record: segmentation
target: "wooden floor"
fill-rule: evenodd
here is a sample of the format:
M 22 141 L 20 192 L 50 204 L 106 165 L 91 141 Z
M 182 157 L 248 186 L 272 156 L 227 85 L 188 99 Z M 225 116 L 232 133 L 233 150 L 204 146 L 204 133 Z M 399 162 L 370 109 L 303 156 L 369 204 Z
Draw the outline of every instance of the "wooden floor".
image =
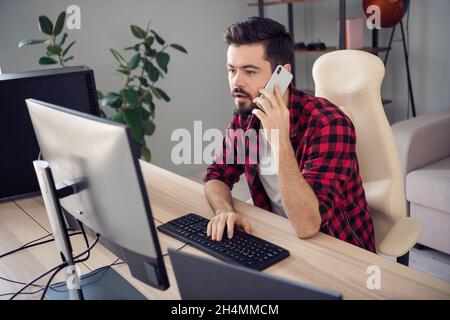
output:
M 450 255 L 428 248 L 421 249 L 413 248 L 410 253 L 410 267 L 450 283 Z M 251 202 L 251 197 L 247 182 L 244 176 L 242 176 L 239 182 L 234 187 L 232 191 L 233 196 L 243 201 Z M 201 182 L 204 172 L 197 172 L 185 177 L 197 182 Z

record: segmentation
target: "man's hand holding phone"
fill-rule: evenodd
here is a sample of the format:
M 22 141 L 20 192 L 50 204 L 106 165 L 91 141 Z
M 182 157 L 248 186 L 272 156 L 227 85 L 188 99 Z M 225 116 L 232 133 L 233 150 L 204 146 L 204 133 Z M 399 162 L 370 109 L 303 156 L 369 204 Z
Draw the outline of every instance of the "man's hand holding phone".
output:
M 289 111 L 282 97 L 291 82 L 293 78 L 292 74 L 282 66 L 278 65 L 264 89 L 260 89 L 261 96 L 254 99 L 253 102 L 258 105 L 258 108 L 253 109 L 252 112 L 261 122 L 265 131 L 269 144 L 271 141 L 271 134 L 278 131 L 279 139 L 289 138 L 289 129 L 290 125 L 289 120 Z
M 254 109 L 252 112 L 261 122 L 267 136 L 269 143 L 271 143 L 271 135 L 277 131 L 279 139 L 289 139 L 289 135 L 290 121 L 289 116 L 290 116 L 288 107 L 285 104 L 280 93 L 278 85 L 275 85 L 274 94 L 265 89 L 261 89 L 259 90 L 263 97 L 258 97 L 253 100 L 253 102 L 259 105 L 259 109 Z M 271 133 L 268 136 L 267 133 Z

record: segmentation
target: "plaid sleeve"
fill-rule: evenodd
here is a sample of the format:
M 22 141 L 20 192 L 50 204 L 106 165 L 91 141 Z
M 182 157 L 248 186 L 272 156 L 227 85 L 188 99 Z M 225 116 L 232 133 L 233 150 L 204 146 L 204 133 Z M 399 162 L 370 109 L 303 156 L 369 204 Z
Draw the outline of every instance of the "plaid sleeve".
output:
M 235 116 L 233 120 L 229 125 L 226 131 L 227 133 L 223 140 L 222 149 L 214 156 L 213 163 L 209 165 L 203 179 L 204 184 L 208 181 L 216 179 L 221 181 L 225 183 L 229 186 L 230 190 L 233 188 L 234 184 L 238 182 L 241 175 L 245 170 L 244 164 L 239 164 L 237 160 L 236 143 L 234 137 L 229 135 L 230 130 L 234 130 L 236 126 L 235 122 L 236 118 Z M 234 161 L 229 161 L 227 155 L 227 151 L 233 151 L 234 157 Z
M 342 192 L 348 179 L 351 175 L 355 157 L 356 137 L 353 125 L 349 119 L 344 117 L 340 117 L 333 120 L 316 131 L 311 138 L 311 143 L 307 151 L 307 155 L 302 174 L 313 190 L 317 197 L 319 202 L 319 207 L 322 219 L 321 228 L 327 227 L 330 216 L 333 214 L 335 204 L 343 197 Z

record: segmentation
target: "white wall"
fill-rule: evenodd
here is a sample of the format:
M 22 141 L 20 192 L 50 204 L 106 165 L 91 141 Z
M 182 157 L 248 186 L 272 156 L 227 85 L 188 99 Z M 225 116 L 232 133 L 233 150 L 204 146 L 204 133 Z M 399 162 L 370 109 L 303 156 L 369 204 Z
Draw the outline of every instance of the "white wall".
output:
M 186 1 L 164 0 L 133 0 L 127 1 L 115 0 L 111 1 L 101 0 L 90 1 L 86 0 L 69 1 L 47 0 L 0 0 L 0 65 L 4 73 L 46 68 L 37 64 L 38 58 L 44 54 L 44 47 L 38 45 L 21 48 L 17 48 L 18 41 L 27 38 L 37 38 L 41 36 L 37 27 L 37 17 L 42 14 L 48 15 L 54 21 L 58 13 L 71 4 L 77 4 L 81 9 L 81 30 L 69 30 L 69 40 L 78 40 L 72 50 L 76 59 L 69 65 L 85 64 L 94 69 L 98 89 L 104 91 L 120 89 L 121 82 L 114 72 L 117 65 L 108 48 L 123 49 L 136 41 L 130 31 L 129 24 L 145 26 L 148 20 L 152 19 L 152 27 L 168 41 L 182 44 L 188 51 L 188 55 L 172 50 L 168 76 L 159 84 L 172 98 L 171 103 L 159 102 L 156 107 L 156 132 L 148 141 L 153 156 L 152 163 L 183 175 L 196 171 L 206 166 L 185 165 L 177 166 L 170 161 L 170 152 L 175 143 L 170 141 L 172 131 L 177 128 L 193 129 L 193 121 L 203 119 L 203 128 L 217 128 L 224 129 L 231 117 L 234 106 L 228 87 L 226 68 L 226 47 L 223 40 L 223 32 L 228 25 L 257 11 L 247 7 L 242 0 L 192 0 Z

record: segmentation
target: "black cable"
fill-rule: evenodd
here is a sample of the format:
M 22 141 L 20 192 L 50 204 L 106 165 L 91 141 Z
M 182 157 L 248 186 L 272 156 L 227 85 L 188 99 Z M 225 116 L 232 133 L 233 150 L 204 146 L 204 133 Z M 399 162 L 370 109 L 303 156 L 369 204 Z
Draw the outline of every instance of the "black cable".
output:
M 83 262 L 88 260 L 90 256 L 90 252 L 97 243 L 98 243 L 100 236 L 101 235 L 97 234 L 96 239 L 92 245 L 93 246 L 88 246 L 86 250 L 73 258 L 74 262 L 74 266 L 77 263 Z M 49 279 L 45 287 L 40 300 L 43 300 L 50 286 L 53 279 L 65 266 L 61 266 L 63 267 L 57 269 L 52 275 Z M 80 227 L 83 231 L 83 233 L 85 237 L 86 243 L 88 244 L 87 238 L 81 223 L 82 222 L 78 221 Z M 86 257 L 79 260 L 76 259 L 78 259 L 82 256 L 86 254 L 87 253 Z
M 42 237 L 38 239 L 33 240 L 25 244 L 18 248 L 14 249 L 10 251 L 0 255 L 0 259 L 14 253 L 36 246 L 47 243 L 55 241 L 54 237 L 53 239 L 46 240 L 39 242 L 35 242 L 37 241 L 45 238 L 52 235 L 53 234 L 49 234 L 49 235 Z M 72 236 L 82 234 L 81 232 L 76 232 L 71 234 L 68 236 Z
M 88 248 L 90 247 L 89 242 L 85 231 L 84 226 L 82 222 L 78 220 L 76 220 L 82 232 L 84 240 L 85 240 L 86 246 Z M 86 261 L 90 256 L 90 249 L 87 253 Z
M 88 239 L 82 222 L 78 220 L 77 221 L 77 222 L 79 226 L 82 231 L 83 237 L 85 241 L 87 249 L 87 256 L 81 260 L 77 261 L 76 263 L 88 260 L 90 256 L 90 247 Z M 56 270 L 55 271 L 49 279 L 47 283 L 41 296 L 41 299 L 39 300 L 43 300 L 47 291 L 50 286 L 52 281 L 54 278 L 64 267 L 63 267 Z
M 64 262 L 54 267 L 43 274 L 42 274 L 34 279 L 28 283 L 13 295 L 9 300 L 13 300 L 16 296 L 22 293 L 25 289 L 33 284 L 37 281 L 42 278 L 48 274 L 61 267 L 67 264 L 68 263 Z
M 41 289 L 31 292 L 25 292 L 19 293 L 22 295 L 30 295 L 35 294 L 40 292 L 45 289 L 43 288 L 39 288 Z M 6 293 L 0 294 L 0 297 L 13 295 L 15 293 L 13 292 L 11 293 Z
M 31 285 L 48 274 L 58 269 L 63 266 L 67 266 L 67 262 L 63 262 L 41 275 L 29 282 L 12 296 L 9 300 L 12 300 L 24 290 Z M 85 254 L 89 250 L 90 250 L 96 245 L 99 240 L 100 236 L 101 235 L 97 234 L 96 239 L 90 248 L 89 248 L 80 254 L 75 257 L 74 256 L 74 260 Z M 77 261 L 80 262 L 82 261 Z
M 105 266 L 100 267 L 92 271 L 83 278 L 86 279 L 87 279 L 104 270 L 110 267 L 126 263 L 122 261 L 121 262 L 117 262 L 121 259 L 119 258 L 118 258 L 113 262 Z M 56 290 L 55 287 L 59 287 L 56 285 L 48 287 L 52 290 L 59 292 L 67 292 L 67 289 L 63 290 Z M 61 286 L 60 284 L 59 286 Z
M 115 261 L 108 265 L 100 267 L 94 270 L 85 277 L 85 279 L 89 278 L 101 271 L 107 268 L 126 263 L 122 261 L 118 262 L 121 258 L 117 258 Z M 31 292 L 23 292 L 19 294 L 24 295 L 30 294 L 30 295 L 38 293 L 44 290 L 45 286 L 43 285 L 39 285 L 31 284 L 30 286 L 38 287 L 41 289 Z M 2 279 L 10 282 L 19 284 L 26 285 L 26 283 L 12 280 L 0 277 Z M 53 291 L 60 292 L 67 292 L 67 289 L 63 290 L 58 290 L 54 287 L 50 286 L 49 289 Z M 12 293 L 6 293 L 0 294 L 0 297 L 5 296 L 10 296 L 15 294 L 15 292 L 10 292 Z
M 50 287 L 51 283 L 54 278 L 61 270 L 65 268 L 67 264 L 61 267 L 56 270 L 55 271 L 48 280 L 47 283 L 43 289 L 43 292 L 41 296 L 40 300 L 44 300 L 44 298 L 47 292 L 49 287 Z
M 174 251 L 177 251 L 182 250 L 184 248 L 188 245 L 190 244 L 188 243 L 186 243 L 179 248 Z M 162 255 L 164 257 L 170 254 L 168 253 L 166 253 Z

